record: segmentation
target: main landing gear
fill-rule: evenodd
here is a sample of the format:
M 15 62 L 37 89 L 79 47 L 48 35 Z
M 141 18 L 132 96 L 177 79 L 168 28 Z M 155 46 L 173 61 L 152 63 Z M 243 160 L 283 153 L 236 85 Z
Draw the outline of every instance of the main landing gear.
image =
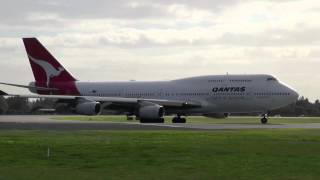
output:
M 268 123 L 268 119 L 267 114 L 263 114 L 262 118 L 261 119 L 261 123 L 263 124 L 267 124 Z
M 186 118 L 182 118 L 179 114 L 178 116 L 176 116 L 172 119 L 172 123 L 186 123 Z
M 164 118 L 152 119 L 141 119 L 140 117 L 140 123 L 164 123 Z

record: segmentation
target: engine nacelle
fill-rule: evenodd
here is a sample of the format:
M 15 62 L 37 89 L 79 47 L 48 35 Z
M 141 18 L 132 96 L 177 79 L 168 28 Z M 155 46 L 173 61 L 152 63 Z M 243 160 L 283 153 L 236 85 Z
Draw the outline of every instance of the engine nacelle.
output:
M 164 115 L 164 110 L 163 106 L 159 106 L 161 105 L 153 104 L 155 105 L 149 105 L 140 107 L 139 111 L 139 115 L 140 119 L 155 120 L 162 118 Z
M 99 102 L 91 101 L 87 102 L 84 102 L 77 104 L 75 109 L 76 113 L 83 115 L 98 115 L 101 111 L 101 104 Z
M 31 82 L 29 84 L 30 87 L 28 88 L 30 92 L 37 94 L 38 92 L 37 92 L 37 89 L 35 88 L 36 87 L 35 82 Z M 34 87 L 34 88 L 33 88 Z
M 203 116 L 211 118 L 222 119 L 227 118 L 229 115 L 229 113 L 210 113 L 206 114 L 203 114 Z

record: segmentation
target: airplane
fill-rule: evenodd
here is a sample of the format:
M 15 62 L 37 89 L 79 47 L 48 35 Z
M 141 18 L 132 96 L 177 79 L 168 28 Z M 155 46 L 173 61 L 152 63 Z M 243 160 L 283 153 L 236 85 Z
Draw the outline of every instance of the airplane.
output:
M 294 89 L 286 85 L 271 75 L 263 74 L 241 75 L 215 75 L 191 77 L 167 81 L 159 81 L 141 82 L 137 81 L 119 82 L 82 82 L 73 77 L 50 53 L 36 38 L 23 38 L 23 41 L 35 80 L 28 85 L 23 85 L 8 83 L 0 83 L 6 85 L 27 88 L 35 95 L 20 95 L 8 94 L 1 91 L 0 95 L 11 96 L 16 96 L 26 98 L 52 98 L 57 99 L 57 103 L 66 103 L 76 114 L 87 115 L 99 115 L 102 109 L 109 109 L 124 113 L 130 116 L 134 115 L 139 119 L 141 123 L 164 123 L 164 115 L 174 115 L 171 123 L 186 123 L 186 116 L 193 115 L 200 115 L 215 118 L 225 118 L 231 113 L 262 113 L 261 123 L 265 125 L 268 121 L 267 112 L 287 105 L 295 102 L 299 95 Z

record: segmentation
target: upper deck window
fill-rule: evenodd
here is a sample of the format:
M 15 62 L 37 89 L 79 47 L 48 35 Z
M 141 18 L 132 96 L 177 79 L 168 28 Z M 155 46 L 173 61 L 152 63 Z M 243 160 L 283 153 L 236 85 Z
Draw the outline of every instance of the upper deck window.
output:
M 267 77 L 267 81 L 277 81 L 277 79 L 273 77 L 269 77 L 268 79 Z
M 245 82 L 250 82 L 253 80 L 245 79 L 232 79 L 228 81 L 233 82 L 240 83 Z
M 208 82 L 220 83 L 225 81 L 224 80 L 218 79 L 216 80 L 208 80 Z

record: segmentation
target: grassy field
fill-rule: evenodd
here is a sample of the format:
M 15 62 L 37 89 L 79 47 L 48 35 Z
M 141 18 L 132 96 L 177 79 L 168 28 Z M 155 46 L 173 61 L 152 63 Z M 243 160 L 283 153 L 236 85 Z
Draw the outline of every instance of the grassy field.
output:
M 224 119 L 217 119 L 209 118 L 198 116 L 189 116 L 191 117 L 187 117 L 187 122 L 190 123 L 223 124 L 260 124 L 260 117 L 231 117 Z M 119 122 L 139 122 L 137 121 L 127 121 L 125 116 L 57 116 L 59 117 L 54 117 L 54 119 L 63 120 L 70 120 L 91 121 L 98 121 Z M 320 123 L 320 117 L 298 117 L 294 118 L 282 117 L 270 117 L 269 122 L 269 124 L 274 124 L 307 123 Z M 172 118 L 173 117 L 166 117 L 165 120 L 166 123 L 170 123 Z
M 6 180 L 17 179 L 29 180 L 40 179 L 75 179 L 79 180 L 124 179 L 225 179 L 320 179 L 320 130 L 231 130 L 229 131 L 195 132 L 189 131 L 76 131 L 71 132 L 37 131 L 0 131 L 0 179 Z M 50 147 L 50 157 L 46 156 L 48 147 Z

